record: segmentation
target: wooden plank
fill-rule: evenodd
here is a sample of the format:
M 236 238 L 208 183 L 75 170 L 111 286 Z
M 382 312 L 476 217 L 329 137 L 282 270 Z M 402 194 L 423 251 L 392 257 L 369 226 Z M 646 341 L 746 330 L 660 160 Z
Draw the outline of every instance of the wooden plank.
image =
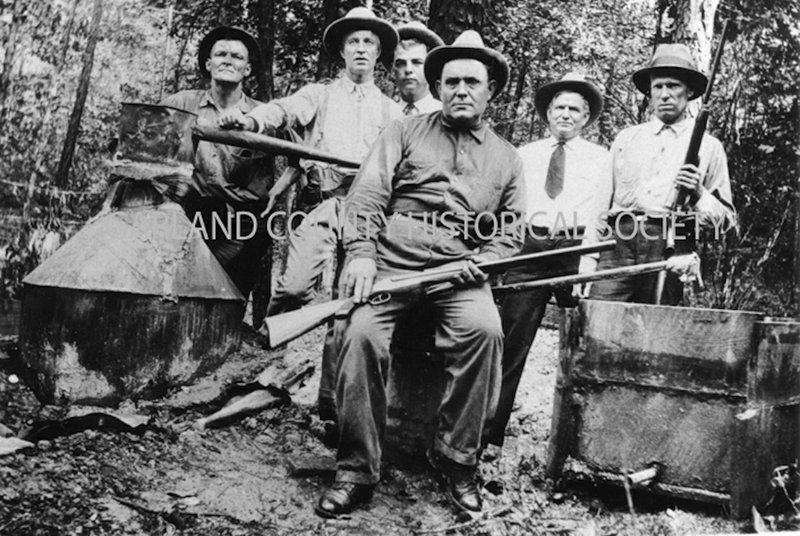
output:
M 584 331 L 585 350 L 575 364 L 576 373 L 602 380 L 611 380 L 724 394 L 745 394 L 747 381 L 747 366 L 753 347 L 753 325 L 763 316 L 757 313 L 649 305 L 588 300 L 581 303 L 587 319 Z

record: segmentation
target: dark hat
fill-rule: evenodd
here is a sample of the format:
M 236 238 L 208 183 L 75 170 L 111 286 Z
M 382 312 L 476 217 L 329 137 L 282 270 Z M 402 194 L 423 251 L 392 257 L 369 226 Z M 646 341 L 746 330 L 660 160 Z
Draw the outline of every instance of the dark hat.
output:
M 696 68 L 695 62 L 687 46 L 682 44 L 661 44 L 656 49 L 647 67 L 636 71 L 633 75 L 633 81 L 638 90 L 646 95 L 650 95 L 650 77 L 660 73 L 673 76 L 686 83 L 690 90 L 690 100 L 700 97 L 705 91 L 708 81 L 707 77 Z
M 198 52 L 198 62 L 201 73 L 205 78 L 209 78 L 210 74 L 206 67 L 206 63 L 209 57 L 214 44 L 220 40 L 234 40 L 241 41 L 247 48 L 249 55 L 249 62 L 252 66 L 256 66 L 260 65 L 261 53 L 260 48 L 255 38 L 249 33 L 239 28 L 224 26 L 220 26 L 212 30 L 204 36 L 199 45 Z
M 418 21 L 412 21 L 397 27 L 400 40 L 409 39 L 415 39 L 426 45 L 428 50 L 441 46 L 445 44 L 441 37 L 427 27 L 422 23 Z
M 495 50 L 485 46 L 479 34 L 473 30 L 467 30 L 457 37 L 452 45 L 443 45 L 433 49 L 427 55 L 424 68 L 427 81 L 434 97 L 439 98 L 435 82 L 440 79 L 443 67 L 447 62 L 457 59 L 475 59 L 484 63 L 489 67 L 490 78 L 496 80 L 496 87 L 492 97 L 496 97 L 506 85 L 509 75 L 509 65 L 504 56 Z
M 587 100 L 590 110 L 590 114 L 586 127 L 595 121 L 602 111 L 604 102 L 601 92 L 594 83 L 588 81 L 584 75 L 574 72 L 570 72 L 563 76 L 560 80 L 547 83 L 541 86 L 536 92 L 534 98 L 534 105 L 541 119 L 547 122 L 547 110 L 554 96 L 561 91 L 572 91 L 580 94 Z
M 381 54 L 379 59 L 387 68 L 391 66 L 395 48 L 399 40 L 398 34 L 394 27 L 387 21 L 376 16 L 373 11 L 365 7 L 357 7 L 352 9 L 343 17 L 331 23 L 325 30 L 323 37 L 323 43 L 326 51 L 332 57 L 338 57 L 344 38 L 353 32 L 361 30 L 371 31 L 377 35 L 381 44 Z

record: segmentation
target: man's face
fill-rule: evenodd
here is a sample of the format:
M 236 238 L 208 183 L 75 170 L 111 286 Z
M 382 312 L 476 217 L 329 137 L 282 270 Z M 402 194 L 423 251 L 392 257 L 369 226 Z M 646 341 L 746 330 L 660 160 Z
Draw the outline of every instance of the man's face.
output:
M 250 74 L 251 69 L 247 47 L 241 41 L 235 40 L 218 40 L 213 45 L 209 57 L 206 62 L 206 67 L 213 81 L 229 84 L 236 84 L 241 83 L 244 78 Z
M 380 42 L 378 36 L 373 32 L 366 30 L 358 30 L 347 35 L 344 40 L 342 46 L 341 55 L 345 62 L 346 71 L 351 74 L 362 76 L 373 72 L 376 62 L 381 52 Z
M 567 141 L 579 135 L 589 119 L 589 108 L 583 96 L 575 92 L 560 92 L 551 101 L 547 111 L 547 115 L 550 131 L 555 138 L 561 141 Z
M 393 69 L 394 80 L 403 101 L 412 103 L 426 95 L 428 91 L 428 85 L 424 73 L 424 64 L 427 53 L 427 47 L 423 44 L 411 44 L 406 47 L 398 46 L 395 51 Z
M 676 78 L 665 76 L 651 76 L 651 98 L 656 117 L 664 123 L 669 124 L 675 123 L 682 118 L 687 106 L 689 99 L 689 90 L 687 84 Z
M 481 62 L 474 59 L 456 59 L 445 64 L 442 71 L 440 80 L 437 81 L 438 92 L 441 98 L 443 113 L 453 124 L 464 125 L 471 125 L 479 121 L 488 104 L 489 99 L 493 92 L 496 84 L 495 80 L 488 80 L 488 68 Z

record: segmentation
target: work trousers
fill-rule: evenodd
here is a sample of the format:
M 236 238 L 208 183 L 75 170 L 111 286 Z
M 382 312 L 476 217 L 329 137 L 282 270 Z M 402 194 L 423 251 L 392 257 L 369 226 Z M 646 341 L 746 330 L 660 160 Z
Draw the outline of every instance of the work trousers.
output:
M 344 333 L 337 371 L 337 392 L 339 437 L 336 480 L 372 485 L 379 481 L 383 439 L 387 416 L 387 382 L 390 363 L 390 345 L 397 321 L 407 309 L 423 301 L 436 312 L 435 347 L 442 357 L 446 374 L 446 384 L 439 407 L 437 429 L 432 449 L 460 465 L 477 466 L 481 448 L 481 440 L 486 423 L 496 408 L 500 384 L 500 367 L 503 339 L 500 321 L 488 284 L 427 297 L 420 292 L 397 296 L 385 303 L 375 305 L 367 304 L 356 307 L 351 314 L 350 321 Z
M 300 224 L 289 236 L 288 250 L 284 272 L 278 279 L 267 310 L 267 315 L 270 316 L 297 309 L 307 304 L 312 300 L 316 281 L 335 253 L 340 235 L 340 213 L 343 201 L 338 198 L 329 198 L 309 212 Z
M 609 225 L 615 232 L 616 245 L 614 249 L 601 252 L 597 268 L 597 271 L 664 260 L 667 232 L 667 223 L 665 219 L 637 217 L 624 214 L 609 219 Z M 644 303 L 655 303 L 657 283 L 659 276 L 657 272 L 619 278 L 602 280 L 591 284 L 590 298 L 599 300 Z M 683 299 L 683 285 L 676 274 L 667 272 L 660 303 L 667 305 L 676 305 Z M 682 254 L 692 249 L 688 240 L 675 240 L 675 254 Z
M 486 442 L 502 446 L 504 441 L 505 433 L 528 354 L 544 316 L 548 302 L 554 294 L 560 306 L 572 306 L 571 285 L 567 287 L 544 287 L 511 293 L 501 299 L 501 321 L 505 336 L 502 363 L 502 384 L 497 410 L 487 429 Z M 566 255 L 546 259 L 508 270 L 505 282 L 509 284 L 523 281 L 574 274 L 578 271 L 579 255 Z M 535 236 L 527 235 L 520 255 L 540 252 L 579 245 L 581 241 L 568 236 L 554 237 Z

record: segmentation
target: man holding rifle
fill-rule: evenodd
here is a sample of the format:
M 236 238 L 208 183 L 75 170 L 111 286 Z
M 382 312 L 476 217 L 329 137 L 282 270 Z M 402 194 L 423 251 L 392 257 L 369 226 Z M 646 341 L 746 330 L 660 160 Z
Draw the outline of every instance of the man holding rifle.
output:
M 628 128 L 619 133 L 611 149 L 613 183 L 599 198 L 608 214 L 607 224 L 600 229 L 601 233 L 613 232 L 618 240 L 616 250 L 600 253 L 599 270 L 663 260 L 671 226 L 676 231 L 675 252 L 682 253 L 693 248 L 692 236 L 681 236 L 680 231 L 690 226 L 690 222 L 671 213 L 672 201 L 676 187 L 688 193 L 688 218 L 694 218 L 697 229 L 710 227 L 718 236 L 736 224 L 726 157 L 721 142 L 708 134 L 704 134 L 699 151 L 699 164 L 684 163 L 695 121 L 687 113 L 688 102 L 702 95 L 708 83 L 707 77 L 697 70 L 688 48 L 679 44 L 666 44 L 657 48 L 648 66 L 634 73 L 633 82 L 639 91 L 650 96 L 655 116 L 651 121 Z M 626 278 L 594 282 L 590 297 L 604 300 L 654 303 L 658 301 L 657 290 L 658 274 L 644 274 Z M 674 274 L 668 274 L 661 303 L 677 304 L 682 297 L 682 285 Z
M 347 263 L 344 274 L 345 288 L 356 304 L 343 338 L 337 380 L 339 438 L 336 481 L 317 502 L 316 513 L 333 518 L 369 501 L 379 479 L 387 406 L 386 385 L 392 335 L 399 316 L 420 301 L 437 311 L 436 346 L 443 356 L 448 380 L 439 410 L 439 425 L 429 459 L 446 477 L 449 495 L 461 510 L 480 511 L 481 499 L 475 477 L 485 423 L 495 410 L 499 389 L 503 334 L 486 276 L 475 263 L 512 256 L 521 244 L 518 228 L 525 202 L 522 163 L 514 148 L 497 136 L 482 120 L 489 99 L 497 95 L 508 80 L 509 68 L 503 55 L 485 46 L 477 32 L 467 31 L 450 46 L 436 47 L 425 59 L 425 75 L 435 95 L 441 97 L 443 111 L 415 116 L 391 124 L 379 138 L 364 162 L 345 202 Z M 452 279 L 458 288 L 441 294 L 407 293 L 384 302 L 365 303 L 376 280 L 455 262 L 462 267 Z
M 580 245 L 586 228 L 594 229 L 596 214 L 592 214 L 599 192 L 606 192 L 611 178 L 601 172 L 607 168 L 608 150 L 584 139 L 581 132 L 597 119 L 603 109 L 603 98 L 596 86 L 578 73 L 569 73 L 560 80 L 545 84 L 535 93 L 534 104 L 540 118 L 549 125 L 550 136 L 521 147 L 518 151 L 524 164 L 527 193 L 527 223 L 522 255 Z M 574 298 L 569 287 L 544 287 L 522 292 L 509 293 L 502 301 L 501 316 L 504 334 L 503 377 L 498 409 L 489 427 L 486 440 L 490 445 L 503 446 L 505 432 L 527 356 L 545 312 L 548 301 L 554 294 L 561 307 L 574 305 Z M 505 282 L 510 283 L 578 273 L 594 271 L 597 257 L 572 254 L 544 259 L 540 262 L 523 265 L 508 272 Z

